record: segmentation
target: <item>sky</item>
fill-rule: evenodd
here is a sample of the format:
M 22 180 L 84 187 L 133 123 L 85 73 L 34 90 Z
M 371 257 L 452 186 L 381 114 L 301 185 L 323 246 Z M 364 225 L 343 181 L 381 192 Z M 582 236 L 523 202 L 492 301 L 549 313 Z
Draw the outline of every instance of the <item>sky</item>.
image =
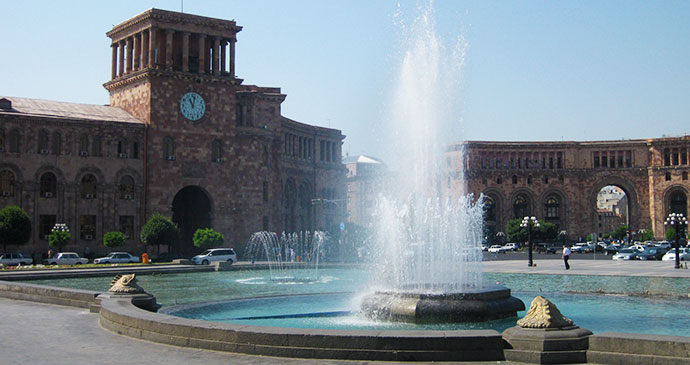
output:
M 462 45 L 462 62 L 452 63 L 459 75 L 452 90 L 446 118 L 451 126 L 444 137 L 449 141 L 474 140 L 503 141 L 577 141 L 635 139 L 690 135 L 690 1 L 490 1 L 435 0 L 431 3 L 433 32 L 448 55 Z M 247 0 L 203 1 L 199 0 L 43 1 L 4 1 L 0 32 L 0 95 L 92 104 L 108 104 L 108 95 L 102 84 L 110 79 L 110 39 L 104 34 L 115 25 L 151 7 L 225 19 L 233 19 L 244 29 L 238 34 L 236 73 L 247 84 L 280 88 L 288 96 L 282 105 L 282 115 L 301 122 L 340 129 L 346 136 L 342 154 L 362 154 L 384 158 L 391 155 L 386 142 L 395 129 L 394 96 L 399 83 L 402 60 L 415 33 L 410 26 L 428 2 L 370 0 Z

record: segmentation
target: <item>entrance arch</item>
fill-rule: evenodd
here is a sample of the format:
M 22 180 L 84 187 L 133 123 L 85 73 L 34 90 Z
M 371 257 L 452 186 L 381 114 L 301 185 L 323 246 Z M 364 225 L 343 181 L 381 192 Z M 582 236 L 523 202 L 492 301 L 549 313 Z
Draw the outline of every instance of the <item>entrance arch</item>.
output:
M 620 190 L 623 194 L 626 201 L 624 205 L 625 222 L 630 232 L 637 231 L 641 229 L 650 229 L 651 227 L 645 226 L 641 226 L 638 203 L 638 196 L 634 185 L 628 181 L 617 177 L 611 177 L 601 180 L 594 184 L 590 196 L 590 201 L 589 206 L 591 210 L 591 222 L 590 233 L 607 234 L 606 229 L 601 230 L 599 226 L 600 220 L 600 213 L 597 208 L 599 203 L 599 193 L 605 188 L 610 186 Z M 603 215 L 603 219 L 607 218 Z
M 197 229 L 211 227 L 211 215 L 212 211 L 211 202 L 206 192 L 197 186 L 187 186 L 180 190 L 174 197 L 172 206 L 173 214 L 172 221 L 176 223 L 180 231 L 180 241 L 177 247 L 171 246 L 171 252 L 187 255 L 195 254 L 199 250 L 194 247 L 192 238 Z

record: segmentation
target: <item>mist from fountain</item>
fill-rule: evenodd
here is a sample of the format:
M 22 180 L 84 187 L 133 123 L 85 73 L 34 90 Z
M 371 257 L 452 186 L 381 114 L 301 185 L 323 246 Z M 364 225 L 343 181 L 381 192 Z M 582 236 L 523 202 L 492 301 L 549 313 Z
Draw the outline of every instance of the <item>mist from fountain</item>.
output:
M 309 231 L 290 233 L 283 232 L 280 236 L 276 232 L 261 231 L 253 233 L 250 238 L 246 250 L 245 256 L 253 261 L 265 261 L 269 267 L 270 279 L 274 281 L 295 282 L 304 282 L 315 281 L 319 279 L 319 265 L 328 236 L 328 232 L 316 231 Z

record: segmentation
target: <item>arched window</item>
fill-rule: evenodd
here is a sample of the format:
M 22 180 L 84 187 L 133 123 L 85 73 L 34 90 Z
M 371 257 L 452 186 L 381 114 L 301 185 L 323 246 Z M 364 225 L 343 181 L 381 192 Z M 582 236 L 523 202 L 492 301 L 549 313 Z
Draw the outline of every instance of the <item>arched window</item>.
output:
M 97 188 L 97 182 L 96 177 L 92 174 L 87 174 L 82 177 L 80 187 L 80 194 L 83 199 L 92 199 L 96 198 Z
M 21 144 L 21 135 L 18 129 L 14 129 L 9 132 L 9 152 L 18 153 L 20 152 Z
M 515 198 L 513 202 L 514 218 L 522 218 L 530 215 L 528 201 L 527 197 L 523 194 L 520 194 Z
M 7 170 L 0 171 L 0 196 L 7 197 L 14 196 L 15 190 L 15 176 L 11 171 Z
M 88 155 L 89 147 L 89 138 L 87 134 L 83 134 L 80 136 L 79 143 L 79 152 L 80 156 L 86 156 Z
M 512 184 L 517 184 L 518 179 L 516 175 L 513 175 L 512 178 Z
M 485 196 L 484 201 L 484 212 L 485 220 L 488 221 L 495 221 L 496 219 L 496 205 L 494 199 L 488 196 Z
M 131 144 L 130 158 L 137 159 L 139 158 L 139 150 L 138 141 L 133 141 Z
M 164 137 L 163 140 L 163 158 L 166 160 L 175 160 L 175 144 L 173 139 L 169 137 Z
M 219 140 L 214 140 L 211 144 L 211 156 L 212 162 L 222 162 L 222 142 Z
M 119 189 L 120 199 L 129 200 L 133 199 L 134 195 L 134 179 L 128 175 L 124 175 L 120 180 L 119 185 Z
M 58 131 L 54 131 L 52 135 L 51 152 L 52 154 L 56 155 L 60 155 L 61 153 L 61 135 Z
M 47 154 L 48 153 L 49 145 L 49 135 L 48 131 L 44 130 L 40 130 L 39 132 L 38 139 L 38 148 L 37 153 L 43 154 Z
M 681 213 L 687 217 L 687 198 L 684 192 L 677 190 L 671 194 L 670 199 L 669 205 L 671 213 Z
M 55 174 L 51 172 L 47 172 L 42 174 L 40 178 L 40 196 L 47 198 L 51 198 L 56 197 L 56 193 L 57 191 L 56 187 L 57 183 Z
M 558 196 L 554 195 L 551 195 L 547 197 L 545 204 L 545 216 L 546 220 L 560 220 L 560 200 Z
M 532 176 L 530 175 L 528 175 L 527 180 L 527 184 L 530 185 L 532 184 Z

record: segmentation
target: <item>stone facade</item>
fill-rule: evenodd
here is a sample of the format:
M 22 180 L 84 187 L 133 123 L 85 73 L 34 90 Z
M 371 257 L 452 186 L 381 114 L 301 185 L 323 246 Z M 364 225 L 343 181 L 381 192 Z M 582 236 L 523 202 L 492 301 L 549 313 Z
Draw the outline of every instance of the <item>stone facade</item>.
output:
M 487 197 L 487 226 L 489 234 L 503 230 L 510 219 L 530 215 L 557 224 L 560 230 L 566 230 L 573 240 L 591 233 L 601 233 L 598 228 L 597 195 L 604 186 L 613 185 L 623 190 L 627 198 L 628 225 L 631 233 L 642 229 L 651 230 L 656 238 L 663 239 L 665 232 L 664 221 L 669 212 L 680 212 L 687 215 L 688 205 L 690 162 L 690 136 L 639 140 L 577 142 L 483 142 L 473 141 L 456 144 L 450 147 L 446 154 L 448 172 L 444 190 L 456 193 L 467 192 Z
M 385 164 L 381 161 L 372 157 L 361 155 L 358 156 L 346 157 L 343 161 L 347 169 L 347 219 L 348 223 L 352 223 L 363 227 L 371 228 L 374 222 L 372 218 L 375 209 L 377 197 L 387 191 L 385 184 L 391 180 Z
M 71 249 L 81 251 L 88 245 L 91 251 L 107 251 L 102 245 L 102 235 L 109 230 L 121 230 L 124 223 L 131 231 L 127 249 L 139 253 L 145 249 L 138 241 L 140 229 L 150 215 L 157 212 L 172 218 L 182 230 L 183 242 L 172 251 L 189 255 L 195 251 L 190 238 L 198 227 L 212 227 L 224 235 L 228 245 L 237 248 L 240 254 L 250 234 L 257 230 L 294 231 L 313 229 L 331 229 L 342 220 L 344 209 L 319 202 L 345 198 L 345 170 L 340 160 L 343 136 L 339 130 L 303 124 L 281 116 L 280 107 L 285 96 L 280 89 L 243 84 L 243 80 L 236 77 L 234 68 L 236 35 L 241 29 L 235 22 L 155 9 L 151 9 L 114 27 L 107 35 L 112 39 L 112 79 L 104 84 L 110 95 L 110 106 L 92 106 L 5 97 L 11 107 L 0 109 L 2 123 L 0 175 L 8 196 L 0 196 L 0 206 L 16 204 L 28 211 L 37 226 L 32 239 L 20 252 L 46 252 L 45 227 L 37 227 L 41 215 L 51 215 L 55 221 L 67 223 L 73 231 Z M 41 178 L 47 170 L 57 175 L 56 193 L 49 198 L 42 195 Z M 96 194 L 79 193 L 87 173 L 95 176 Z M 90 224 L 94 215 L 96 224 L 86 241 L 82 232 L 85 221 Z M 55 134 L 61 142 L 55 153 L 50 149 Z M 184 104 L 195 95 L 204 102 Z M 95 154 L 94 139 L 102 145 Z M 17 140 L 21 148 L 15 152 Z

